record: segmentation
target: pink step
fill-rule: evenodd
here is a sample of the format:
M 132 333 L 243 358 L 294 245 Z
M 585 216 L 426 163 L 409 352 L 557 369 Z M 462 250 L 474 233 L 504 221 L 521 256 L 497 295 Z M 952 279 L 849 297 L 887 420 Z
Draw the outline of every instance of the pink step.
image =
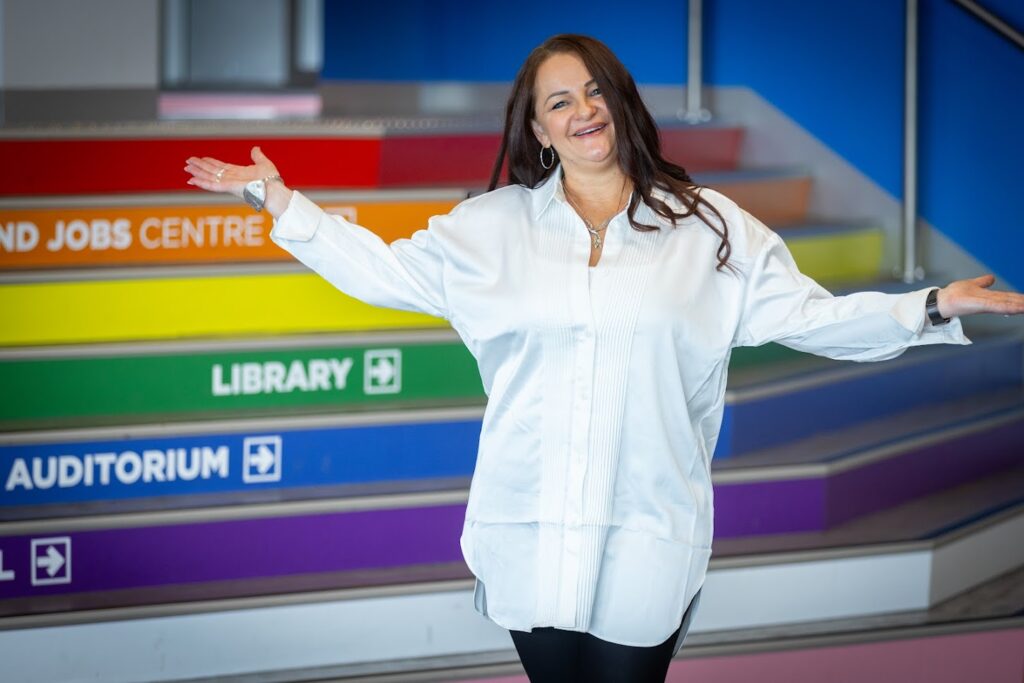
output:
M 938 636 L 887 640 L 849 645 L 797 649 L 728 656 L 690 657 L 675 660 L 670 667 L 665 683 L 734 683 L 739 680 L 754 683 L 862 683 L 866 681 L 949 683 L 979 682 L 990 683 L 1022 683 L 1024 679 L 1024 628 L 1007 629 Z M 464 680 L 460 683 L 529 683 L 525 675 Z

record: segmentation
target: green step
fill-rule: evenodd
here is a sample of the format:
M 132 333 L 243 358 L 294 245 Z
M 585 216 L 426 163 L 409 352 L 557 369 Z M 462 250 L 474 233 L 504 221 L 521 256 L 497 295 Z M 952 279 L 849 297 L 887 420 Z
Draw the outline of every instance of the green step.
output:
M 21 349 L 0 354 L 0 431 L 139 423 L 156 419 L 183 420 L 342 409 L 347 411 L 452 405 L 481 405 L 485 399 L 475 360 L 452 330 L 355 337 L 340 335 L 299 338 L 278 338 L 260 343 L 244 340 L 198 343 L 107 345 Z M 734 349 L 730 367 L 734 370 L 797 360 L 803 355 L 774 343 L 762 347 Z M 385 383 L 388 362 L 397 374 Z

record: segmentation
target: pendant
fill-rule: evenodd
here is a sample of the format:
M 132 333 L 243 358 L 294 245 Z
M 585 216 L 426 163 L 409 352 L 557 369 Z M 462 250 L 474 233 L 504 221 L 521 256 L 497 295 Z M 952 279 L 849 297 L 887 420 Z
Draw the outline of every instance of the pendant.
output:
M 600 234 L 595 232 L 596 233 L 592 233 L 593 241 L 593 249 L 600 249 L 602 245 L 602 239 Z

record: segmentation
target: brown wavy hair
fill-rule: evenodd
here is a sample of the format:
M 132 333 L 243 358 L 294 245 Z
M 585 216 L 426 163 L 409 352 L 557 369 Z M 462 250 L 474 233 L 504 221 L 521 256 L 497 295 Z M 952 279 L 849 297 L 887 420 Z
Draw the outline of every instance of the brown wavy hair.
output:
M 657 125 L 641 98 L 634 80 L 622 63 L 606 45 L 594 38 L 573 34 L 560 34 L 550 38 L 532 51 L 518 72 L 507 104 L 502 142 L 493 168 L 488 190 L 496 189 L 507 158 L 508 182 L 536 189 L 556 168 L 545 169 L 538 163 L 541 145 L 532 131 L 531 122 L 535 116 L 534 84 L 539 67 L 550 56 L 561 53 L 574 53 L 580 58 L 601 90 L 614 124 L 618 162 L 623 172 L 632 180 L 635 190 L 627 210 L 631 226 L 638 231 L 657 230 L 657 226 L 642 224 L 635 219 L 635 213 L 641 201 L 675 225 L 678 220 L 695 214 L 721 237 L 716 270 L 726 267 L 731 251 L 726 222 L 719 211 L 699 194 L 702 187 L 693 182 L 683 167 L 668 161 L 662 156 Z M 675 196 L 687 210 L 678 214 L 665 202 L 651 195 L 655 187 Z M 718 217 L 720 230 L 701 209 L 702 205 Z

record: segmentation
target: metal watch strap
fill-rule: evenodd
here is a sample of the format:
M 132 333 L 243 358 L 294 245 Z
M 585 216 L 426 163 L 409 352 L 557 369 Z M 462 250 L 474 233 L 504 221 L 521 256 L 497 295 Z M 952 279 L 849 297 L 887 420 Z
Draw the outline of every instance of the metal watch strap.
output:
M 928 293 L 925 306 L 927 314 L 933 326 L 938 326 L 950 322 L 950 318 L 944 318 L 939 312 L 937 298 L 939 289 L 933 289 Z

